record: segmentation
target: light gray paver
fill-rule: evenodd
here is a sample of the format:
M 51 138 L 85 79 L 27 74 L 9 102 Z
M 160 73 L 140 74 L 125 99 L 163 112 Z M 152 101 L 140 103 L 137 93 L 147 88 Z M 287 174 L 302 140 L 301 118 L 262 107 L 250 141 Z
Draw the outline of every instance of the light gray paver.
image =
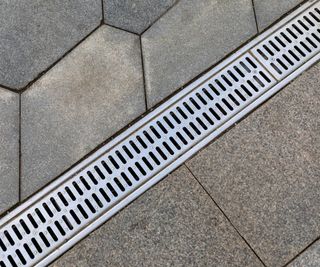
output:
M 278 19 L 283 15 L 285 14 L 298 5 L 304 1 L 302 0 L 280 0 L 282 1 L 276 0 L 254 0 L 254 4 L 257 18 L 257 22 L 259 30 L 260 32 Z
M 99 25 L 102 16 L 100 0 L 55 0 L 47 1 L 31 0 L 27 1 L 15 0 L 0 0 L 0 84 L 13 88 L 19 89 L 25 86 L 31 81 L 37 77 L 37 75 L 46 69 L 94 29 Z
M 205 192 L 185 167 L 182 167 L 168 177 L 142 196 L 128 207 L 122 211 L 103 226 L 73 248 L 52 265 L 56 267 L 61 266 L 136 266 L 249 266 L 257 267 L 261 265 L 258 259 L 239 236 Z
M 229 0 L 222 1 L 212 0 L 181 0 L 161 18 L 149 29 L 142 36 L 142 43 L 145 67 L 146 85 L 148 106 L 151 107 L 214 64 L 251 37 L 256 33 L 256 28 L 252 4 L 251 0 L 241 0 L 237 1 Z
M 0 88 L 0 214 L 15 204 L 19 201 L 19 95 L 4 89 Z
M 22 194 L 24 198 L 36 191 L 88 153 L 105 140 L 145 111 L 145 105 L 139 36 L 107 26 L 102 26 L 22 95 Z
M 140 34 L 145 30 L 155 21 L 171 7 L 177 0 L 115 0 L 104 0 L 104 14 L 106 23 L 126 30 Z
M 319 267 L 320 265 L 320 241 L 317 241 L 305 251 L 300 255 L 292 262 L 286 267 Z
M 190 169 L 220 206 L 257 253 L 268 266 L 282 266 L 300 252 L 320 234 L 320 207 L 319 203 L 320 195 L 320 109 L 319 105 L 320 101 L 319 89 L 320 83 L 320 66 L 319 64 L 306 72 L 271 100 L 248 117 L 187 163 Z

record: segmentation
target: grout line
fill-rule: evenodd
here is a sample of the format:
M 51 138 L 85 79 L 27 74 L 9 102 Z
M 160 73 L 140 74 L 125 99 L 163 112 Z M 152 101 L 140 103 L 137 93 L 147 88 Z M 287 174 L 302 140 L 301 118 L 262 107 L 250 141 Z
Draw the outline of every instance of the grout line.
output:
M 174 7 L 181 1 L 179 0 L 177 0 L 175 3 L 164 12 L 153 22 L 144 30 L 139 34 L 142 35 L 149 29 L 158 21 Z
M 22 93 L 28 89 L 43 76 L 49 71 L 56 65 L 60 62 L 76 48 L 96 31 L 101 25 L 101 23 L 97 26 L 83 38 L 66 52 L 58 59 L 53 63 L 47 67 L 44 71 L 40 72 L 36 77 L 25 86 L 18 91 L 21 93 Z
M 257 33 L 260 33 L 258 23 L 256 10 L 254 1 L 256 0 L 252 0 L 252 5 L 255 21 Z
M 119 30 L 124 31 L 131 34 L 138 35 L 139 37 L 139 34 L 135 32 L 133 32 L 129 30 L 121 28 L 111 24 L 107 23 L 104 22 L 103 24 L 108 26 Z
M 16 93 L 20 93 L 20 90 L 19 89 L 15 89 L 7 86 L 5 85 L 0 84 L 1 89 L 3 89 Z
M 104 7 L 104 0 L 101 0 L 101 4 L 102 14 L 102 19 L 101 24 L 103 24 L 105 20 Z
M 139 36 L 140 44 L 140 48 L 141 60 L 142 68 L 143 84 L 144 89 L 145 103 L 145 109 L 147 112 L 148 108 L 148 105 L 147 92 L 146 88 L 145 73 L 144 59 L 143 52 L 142 44 L 142 40 L 141 36 Z
M 260 257 L 255 251 L 249 243 L 235 226 L 230 219 L 223 210 L 214 199 L 206 189 L 197 178 L 187 165 L 186 162 L 182 165 L 185 166 L 205 192 L 211 199 L 213 202 L 218 208 L 222 213 L 227 220 L 235 230 L 242 239 L 247 245 L 250 249 L 260 261 L 263 265 L 263 266 L 267 266 L 266 265 Z
M 18 125 L 19 131 L 19 143 L 18 141 L 19 147 L 19 163 L 18 161 L 19 168 L 18 187 L 19 185 L 18 191 L 19 197 L 19 201 L 20 203 L 22 199 L 21 192 L 21 176 L 22 172 L 21 167 L 21 157 L 22 159 L 21 150 L 21 116 L 22 112 L 21 107 L 22 106 L 21 103 L 22 94 L 19 94 L 19 127 Z
M 285 267 L 287 266 L 291 263 L 301 255 L 305 252 L 313 245 L 318 241 L 320 240 L 320 236 L 318 237 L 308 245 L 295 256 L 285 264 L 282 266 Z

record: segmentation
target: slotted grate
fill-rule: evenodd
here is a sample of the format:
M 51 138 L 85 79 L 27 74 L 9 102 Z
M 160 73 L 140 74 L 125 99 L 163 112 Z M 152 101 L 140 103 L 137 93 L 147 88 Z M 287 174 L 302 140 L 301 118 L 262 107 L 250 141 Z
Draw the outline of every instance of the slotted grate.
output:
M 213 77 L 200 87 L 190 93 L 183 99 L 156 117 L 132 135 L 128 137 L 92 163 L 75 176 L 53 191 L 42 200 L 2 229 L 4 234 L 0 236 L 0 241 L 3 259 L 0 263 L 4 266 L 14 266 L 19 263 L 26 264 L 35 264 L 43 257 L 44 253 L 49 253 L 56 249 L 57 245 L 72 237 L 84 227 L 133 191 L 171 163 L 180 155 L 193 146 L 240 109 L 251 102 L 273 85 L 275 81 L 269 74 L 260 67 L 258 63 L 248 52 L 228 67 Z
M 253 50 L 254 55 L 268 68 L 277 79 L 281 79 L 285 77 L 319 52 L 320 42 L 320 9 L 319 5 L 315 5 L 306 12 L 304 12 L 289 23 L 274 33 L 256 47 Z
M 319 32 L 318 14 L 319 2 L 310 1 L 292 15 L 293 20 L 289 20 L 286 25 L 280 25 L 282 29 L 273 29 L 246 46 L 183 90 L 98 151 L 19 207 L 0 221 L 0 267 L 30 266 L 47 264 L 58 256 L 158 181 L 220 133 L 288 83 L 292 78 L 319 58 L 319 44 L 315 45 L 311 52 L 305 55 L 296 55 L 301 59 L 295 61 L 291 68 L 285 69 L 280 62 L 296 47 L 304 47 L 301 42 L 308 42 L 311 46 L 315 39 L 307 40 Z M 310 26 L 303 27 L 305 31 L 297 40 L 286 41 L 279 38 L 283 33 L 298 23 L 302 26 L 308 22 Z M 279 45 L 283 46 L 279 51 L 275 51 Z M 309 9 L 300 14 L 305 8 Z M 273 55 L 268 50 L 272 51 Z

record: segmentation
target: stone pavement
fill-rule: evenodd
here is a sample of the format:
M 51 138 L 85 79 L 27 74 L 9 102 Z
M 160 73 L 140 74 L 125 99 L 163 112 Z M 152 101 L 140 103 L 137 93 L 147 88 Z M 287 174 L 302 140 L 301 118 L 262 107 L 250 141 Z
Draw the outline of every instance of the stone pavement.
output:
M 166 264 L 172 266 L 261 266 L 260 258 L 265 266 L 283 266 L 290 262 L 290 267 L 320 266 L 319 242 L 314 244 L 292 262 L 294 258 L 320 236 L 320 190 L 320 109 L 319 80 L 320 62 L 300 77 L 257 110 L 186 163 L 187 168 L 182 167 L 129 206 L 55 262 L 52 266 L 88 266 L 94 261 L 97 266 L 126 266 L 127 261 L 132 266 L 162 266 Z M 239 240 L 248 242 L 252 250 Z M 224 218 L 223 223 L 217 218 L 218 214 Z M 231 249 L 229 239 L 233 239 Z M 223 213 L 218 212 L 219 207 Z
M 0 0 L 0 175 L 0 214 L 36 192 L 129 123 L 179 89 L 302 2 L 302 0 L 163 0 L 128 0 L 14 1 Z M 290 266 L 319 266 L 319 243 L 309 246 L 319 235 L 319 151 L 319 97 L 317 93 L 320 66 L 316 65 L 280 93 L 190 161 L 111 220 L 55 263 L 58 266 L 91 266 L 90 259 L 96 259 L 96 265 L 129 265 L 222 266 L 281 266 L 290 262 Z

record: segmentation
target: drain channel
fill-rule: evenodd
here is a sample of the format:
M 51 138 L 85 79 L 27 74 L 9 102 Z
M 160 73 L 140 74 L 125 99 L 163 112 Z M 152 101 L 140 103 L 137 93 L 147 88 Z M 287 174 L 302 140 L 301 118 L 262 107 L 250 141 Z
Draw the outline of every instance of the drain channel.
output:
M 68 172 L 6 216 L 0 222 L 0 267 L 45 265 L 49 263 L 161 179 L 234 123 L 279 90 L 305 69 L 319 59 L 320 45 L 320 5 L 318 1 L 310 1 L 277 25 L 258 37 L 233 55 L 141 120 Z

